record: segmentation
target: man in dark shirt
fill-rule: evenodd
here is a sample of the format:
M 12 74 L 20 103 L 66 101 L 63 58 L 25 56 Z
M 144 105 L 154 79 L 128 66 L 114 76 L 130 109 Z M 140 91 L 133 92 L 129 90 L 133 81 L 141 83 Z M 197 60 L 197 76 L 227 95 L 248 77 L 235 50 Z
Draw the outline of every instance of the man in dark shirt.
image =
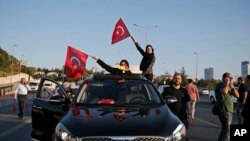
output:
M 242 77 L 238 77 L 238 80 L 237 78 L 239 89 L 238 87 L 239 97 L 237 101 L 238 102 L 237 107 L 237 112 L 238 124 L 243 124 L 243 120 L 241 114 L 241 112 L 244 106 L 247 96 L 247 88 L 244 83 L 244 79 Z
M 187 104 L 190 100 L 190 97 L 186 89 L 182 87 L 181 86 L 182 80 L 182 76 L 180 74 L 176 73 L 173 77 L 173 82 L 171 86 L 164 89 L 162 95 L 165 99 L 166 96 L 174 96 L 176 97 L 178 101 L 174 103 L 172 103 L 168 105 L 171 111 L 183 122 L 186 127 L 187 130 L 189 125 L 188 122 Z

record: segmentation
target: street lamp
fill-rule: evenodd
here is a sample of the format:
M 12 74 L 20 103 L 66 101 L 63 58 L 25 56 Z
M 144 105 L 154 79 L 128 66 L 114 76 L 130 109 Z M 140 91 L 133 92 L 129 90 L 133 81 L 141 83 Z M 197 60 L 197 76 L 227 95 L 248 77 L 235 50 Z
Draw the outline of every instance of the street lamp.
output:
M 24 55 L 22 54 L 20 59 L 19 66 L 19 80 L 20 78 L 21 72 L 23 59 L 22 59 Z
M 197 78 L 198 72 L 198 53 L 196 52 L 193 53 L 196 55 L 196 83 L 198 80 L 198 76 Z
M 12 77 L 13 73 L 13 68 L 14 62 L 13 64 L 14 58 L 14 49 L 17 45 L 18 44 L 14 44 L 12 48 L 13 49 L 12 52 L 13 50 L 12 55 L 12 61 L 11 74 L 11 78 L 10 83 L 12 83 L 12 79 L 13 75 Z
M 147 36 L 148 32 L 148 29 L 153 28 L 157 28 L 159 26 L 157 25 L 146 27 L 142 26 L 134 23 L 133 25 L 144 29 L 145 31 L 145 36 L 146 42 L 145 40 L 146 43 L 144 44 L 147 44 L 147 39 L 148 37 L 147 38 L 148 34 Z

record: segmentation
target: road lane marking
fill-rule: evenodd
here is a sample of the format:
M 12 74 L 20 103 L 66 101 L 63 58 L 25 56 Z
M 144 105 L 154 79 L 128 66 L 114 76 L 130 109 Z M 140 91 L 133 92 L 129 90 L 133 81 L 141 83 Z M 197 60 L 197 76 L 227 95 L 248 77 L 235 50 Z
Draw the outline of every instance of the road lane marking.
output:
M 0 139 L 6 136 L 19 129 L 26 125 L 30 124 L 31 122 L 31 118 L 29 117 L 25 117 L 21 120 L 22 119 L 17 119 L 19 118 L 15 115 L 1 115 L 0 118 L 0 120 L 11 121 L 16 121 L 23 122 L 17 125 L 18 126 L 14 126 L 14 127 L 9 129 L 5 131 L 0 133 Z
M 194 119 L 197 120 L 201 122 L 205 123 L 212 126 L 220 128 L 218 127 L 221 127 L 213 123 L 209 122 L 208 121 L 197 118 Z

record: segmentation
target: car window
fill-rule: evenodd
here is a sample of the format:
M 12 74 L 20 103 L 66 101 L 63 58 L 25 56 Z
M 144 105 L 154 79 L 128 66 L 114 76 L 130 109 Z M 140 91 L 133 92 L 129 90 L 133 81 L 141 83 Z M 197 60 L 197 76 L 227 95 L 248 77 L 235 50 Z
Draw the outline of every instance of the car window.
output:
M 62 89 L 61 91 L 59 86 L 58 88 L 57 85 L 57 84 L 51 81 L 47 80 L 46 79 L 43 83 L 41 90 L 38 94 L 37 92 L 37 97 L 45 100 L 49 99 L 51 96 L 62 94 L 63 95 Z
M 133 80 L 127 81 L 120 83 L 116 81 L 112 80 L 106 80 L 102 81 L 97 81 L 89 83 L 84 84 L 84 86 L 77 92 L 79 92 L 77 96 L 76 101 L 78 104 L 89 104 L 98 105 L 109 104 L 107 105 L 114 104 L 139 104 L 143 105 L 154 104 L 162 104 L 161 98 L 160 97 L 157 91 L 152 84 L 147 81 L 137 81 Z

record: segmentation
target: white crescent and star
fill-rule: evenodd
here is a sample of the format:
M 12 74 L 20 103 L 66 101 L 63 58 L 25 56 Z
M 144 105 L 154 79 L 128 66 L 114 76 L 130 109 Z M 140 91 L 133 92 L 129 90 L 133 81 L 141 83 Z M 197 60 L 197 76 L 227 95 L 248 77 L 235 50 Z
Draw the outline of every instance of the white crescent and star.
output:
M 73 56 L 71 58 L 71 63 L 73 67 L 74 70 L 78 68 L 81 64 L 79 59 L 77 57 Z M 74 62 L 74 60 L 75 60 L 75 61 Z M 76 64 L 76 62 L 77 62 L 77 63 Z
M 123 36 L 124 32 L 124 30 L 122 26 L 117 26 L 117 29 L 116 34 L 120 34 L 119 35 Z M 118 31 L 120 28 L 121 33 Z

